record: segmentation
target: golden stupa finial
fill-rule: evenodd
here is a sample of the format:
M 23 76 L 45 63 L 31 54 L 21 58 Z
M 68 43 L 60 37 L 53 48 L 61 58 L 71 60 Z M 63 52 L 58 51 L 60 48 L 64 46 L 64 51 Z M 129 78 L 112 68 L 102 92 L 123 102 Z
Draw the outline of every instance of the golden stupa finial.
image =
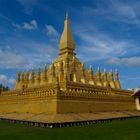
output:
M 68 11 L 66 11 L 66 19 L 68 19 Z
M 69 53 L 68 49 L 72 52 L 70 53 L 74 53 L 75 48 L 75 44 L 73 36 L 70 29 L 70 25 L 68 17 L 68 12 L 66 12 L 66 18 L 64 22 L 64 27 L 63 32 L 60 39 L 59 46 L 60 51 L 64 52 Z

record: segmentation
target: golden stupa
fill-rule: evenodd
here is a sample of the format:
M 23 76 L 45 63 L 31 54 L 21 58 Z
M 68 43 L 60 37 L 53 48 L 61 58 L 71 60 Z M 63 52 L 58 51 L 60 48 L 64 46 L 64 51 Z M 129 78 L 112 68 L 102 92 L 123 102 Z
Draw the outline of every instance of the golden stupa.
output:
M 43 70 L 39 67 L 36 75 L 33 67 L 30 73 L 27 69 L 26 73 L 19 71 L 17 75 L 17 81 L 15 86 L 13 90 L 7 92 L 3 92 L 0 96 L 0 113 L 9 113 L 13 112 L 18 113 L 38 113 L 55 114 L 78 113 L 85 113 L 117 111 L 129 111 L 136 110 L 134 98 L 132 97 L 133 91 L 121 89 L 121 85 L 119 79 L 119 75 L 117 69 L 114 77 L 111 69 L 108 74 L 105 68 L 102 75 L 99 66 L 96 72 L 96 74 L 91 65 L 88 71 L 82 62 L 76 57 L 75 48 L 75 44 L 73 36 L 70 30 L 70 25 L 68 16 L 67 14 L 64 23 L 64 29 L 60 39 L 59 46 L 59 55 L 52 63 L 48 68 L 45 64 Z

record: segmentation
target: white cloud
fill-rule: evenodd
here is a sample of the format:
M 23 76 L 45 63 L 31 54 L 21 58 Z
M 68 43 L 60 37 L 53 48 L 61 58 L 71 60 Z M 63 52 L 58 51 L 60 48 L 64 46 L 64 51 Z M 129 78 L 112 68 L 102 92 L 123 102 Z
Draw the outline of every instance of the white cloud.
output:
M 101 0 L 97 5 L 95 9 L 95 6 L 94 8 L 90 6 L 91 7 L 82 7 L 83 13 L 88 16 L 92 16 L 97 15 L 102 16 L 102 18 L 111 19 L 111 20 L 124 22 L 130 24 L 140 25 L 140 21 L 139 16 L 140 16 L 139 12 L 140 6 L 140 2 L 138 1 L 133 2 L 129 1 L 126 2 L 118 0 L 109 0 L 105 2 Z
M 132 2 L 134 3 L 129 2 L 131 3 L 127 2 L 129 3 L 122 2 L 118 0 L 115 0 L 115 2 L 113 1 L 111 1 L 110 8 L 110 14 L 112 11 L 113 15 L 112 13 L 112 18 L 115 20 L 117 19 L 124 22 L 129 24 L 133 24 L 140 25 L 140 20 L 138 18 L 138 13 L 139 15 L 138 11 L 140 7 L 137 9 L 136 6 L 137 5 L 140 5 L 140 4 L 139 2 Z M 113 16 L 114 16 L 116 17 L 113 18 Z
M 0 77 L 0 84 L 4 84 L 3 85 L 12 87 L 16 82 L 16 80 L 12 77 L 9 78 L 5 75 L 1 74 Z
M 15 53 L 16 52 L 6 51 L 0 50 L 0 68 L 13 68 L 24 67 L 22 66 L 27 64 L 27 61 L 25 57 L 24 59 L 24 57 L 20 55 Z
M 125 3 L 119 2 L 121 1 L 116 1 L 115 4 L 112 0 L 111 5 L 111 9 L 117 12 L 114 13 L 116 14 L 123 17 L 130 19 L 135 19 L 136 17 L 135 8 L 134 10 L 133 6 Z
M 24 8 L 24 12 L 27 14 L 31 15 L 33 11 L 33 6 L 37 4 L 38 0 L 17 0 L 17 2 L 19 2 Z
M 22 69 L 31 68 L 32 66 L 37 67 L 38 65 L 49 64 L 57 56 L 58 52 L 58 47 L 55 46 L 57 45 L 52 45 L 48 43 L 44 42 L 37 42 L 32 40 L 24 39 L 19 37 L 15 38 L 15 37 L 11 39 L 10 38 L 11 46 L 8 45 L 4 46 L 0 46 L 0 69 L 4 68 L 6 69 L 17 68 L 15 69 L 20 68 Z
M 58 33 L 56 29 L 51 25 L 45 25 L 45 29 L 48 36 L 49 35 L 51 37 L 56 37 L 54 38 L 58 37 Z
M 28 22 L 30 23 L 24 22 L 22 25 L 13 23 L 14 24 L 12 25 L 18 29 L 32 30 L 38 29 L 37 21 L 35 20 L 31 20 L 33 21 Z
M 108 63 L 116 65 L 121 65 L 134 66 L 140 66 L 140 57 L 139 57 L 133 56 L 135 57 L 123 58 L 113 58 L 109 60 L 108 59 Z
M 138 45 L 134 42 L 130 40 L 122 40 L 114 39 L 108 35 L 98 31 L 94 31 L 93 33 L 86 31 L 82 32 L 84 33 L 78 32 L 76 34 L 80 39 L 80 43 L 81 43 L 80 47 L 77 48 L 80 53 L 79 58 L 80 56 L 82 60 L 89 61 L 93 61 L 100 60 L 104 61 L 104 62 L 109 60 L 115 57 L 116 58 L 120 57 L 124 57 L 125 55 L 129 55 L 129 54 L 133 55 L 138 52 L 140 51 L 140 49 Z M 89 55 L 88 56 L 88 57 L 85 56 Z
M 39 66 L 37 65 L 42 65 L 51 63 L 53 60 L 54 59 L 55 59 L 58 53 L 58 49 L 52 46 L 45 44 L 42 43 L 42 44 L 37 43 L 37 44 L 32 45 L 36 48 L 33 48 L 34 53 L 30 54 L 32 53 L 26 53 L 26 57 L 28 58 L 29 62 L 29 67 L 31 68 L 32 66 L 37 67 Z

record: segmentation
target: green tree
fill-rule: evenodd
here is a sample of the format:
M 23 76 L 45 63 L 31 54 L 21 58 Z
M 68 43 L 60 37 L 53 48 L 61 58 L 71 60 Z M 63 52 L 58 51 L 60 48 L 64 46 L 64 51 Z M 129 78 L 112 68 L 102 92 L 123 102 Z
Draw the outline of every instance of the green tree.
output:
M 4 84 L 0 84 L 0 93 L 1 95 L 2 91 L 8 91 L 9 89 L 9 87 L 7 86 L 2 85 Z

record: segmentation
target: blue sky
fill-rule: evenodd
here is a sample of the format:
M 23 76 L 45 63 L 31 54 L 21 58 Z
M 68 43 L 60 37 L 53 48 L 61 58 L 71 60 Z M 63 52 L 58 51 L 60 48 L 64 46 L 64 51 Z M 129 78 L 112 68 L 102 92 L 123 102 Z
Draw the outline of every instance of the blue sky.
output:
M 36 69 L 39 65 L 43 66 L 46 62 L 47 67 L 55 58 L 58 54 L 58 44 L 60 36 L 63 30 L 63 24 L 65 17 L 65 12 L 68 11 L 71 25 L 71 29 L 75 39 L 77 56 L 79 57 L 81 61 L 85 62 L 87 69 L 92 63 L 95 73 L 99 65 L 102 72 L 105 67 L 109 73 L 110 68 L 114 70 L 117 68 L 119 72 L 120 79 L 123 88 L 137 88 L 140 84 L 140 14 L 140 0 L 0 0 L 0 83 L 8 85 L 11 87 L 14 85 L 18 68 L 25 71 L 27 69 L 31 70 L 33 65 Z

